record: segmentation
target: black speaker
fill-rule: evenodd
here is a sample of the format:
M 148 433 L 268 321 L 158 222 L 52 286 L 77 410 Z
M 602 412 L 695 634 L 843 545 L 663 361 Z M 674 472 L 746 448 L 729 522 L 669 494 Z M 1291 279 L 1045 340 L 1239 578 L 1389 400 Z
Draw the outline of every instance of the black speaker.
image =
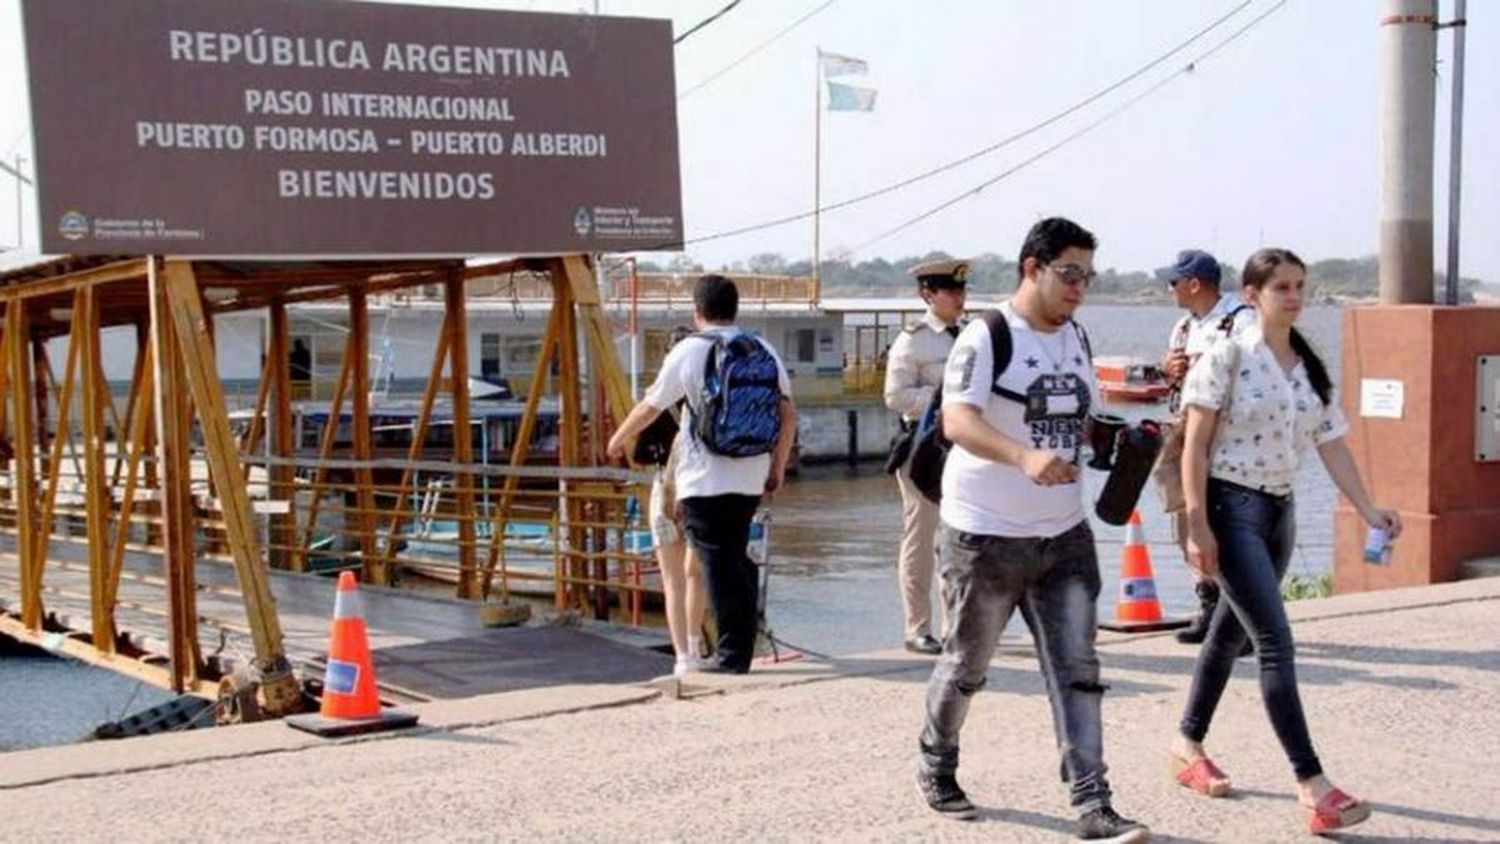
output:
M 1146 482 L 1150 475 L 1162 445 L 1162 433 L 1159 424 L 1151 420 L 1144 421 L 1125 428 L 1116 439 L 1114 464 L 1096 504 L 1096 514 L 1105 522 L 1114 525 L 1125 525 L 1135 508 Z
M 1091 468 L 1102 471 L 1109 471 L 1113 466 L 1113 455 L 1118 435 L 1125 428 L 1126 420 L 1122 417 L 1110 414 L 1096 412 L 1091 415 L 1090 442 L 1092 456 L 1087 465 Z

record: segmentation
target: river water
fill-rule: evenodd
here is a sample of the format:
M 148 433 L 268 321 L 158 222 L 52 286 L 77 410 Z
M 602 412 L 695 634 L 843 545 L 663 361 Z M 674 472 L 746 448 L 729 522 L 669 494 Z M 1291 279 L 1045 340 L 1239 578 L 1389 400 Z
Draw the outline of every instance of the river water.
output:
M 827 654 L 844 654 L 900 646 L 902 627 L 894 560 L 900 529 L 900 499 L 894 481 L 874 463 L 851 469 L 844 466 L 809 467 L 772 501 L 772 567 L 767 593 L 768 621 L 777 637 L 792 645 Z M 49 657 L 0 654 L 0 750 L 74 741 L 102 722 L 166 700 L 165 694 L 112 673 Z M 1180 311 L 1166 306 L 1094 305 L 1080 311 L 1096 354 L 1157 358 Z M 1291 568 L 1293 574 L 1317 575 L 1332 566 L 1332 513 L 1337 493 L 1320 466 L 1307 466 L 1296 491 L 1299 506 L 1298 541 Z M 1193 608 L 1192 581 L 1174 544 L 1155 494 L 1148 488 L 1140 507 L 1161 599 L 1168 614 L 1186 614 Z M 1113 615 L 1123 529 L 1093 521 L 1104 584 L 1100 602 L 1100 617 Z M 1341 311 L 1334 308 L 1313 308 L 1304 313 L 1300 325 L 1323 355 L 1337 384 Z M 1132 420 L 1164 413 L 1163 404 L 1111 408 Z M 1104 480 L 1103 473 L 1085 470 L 1085 493 L 1090 503 Z

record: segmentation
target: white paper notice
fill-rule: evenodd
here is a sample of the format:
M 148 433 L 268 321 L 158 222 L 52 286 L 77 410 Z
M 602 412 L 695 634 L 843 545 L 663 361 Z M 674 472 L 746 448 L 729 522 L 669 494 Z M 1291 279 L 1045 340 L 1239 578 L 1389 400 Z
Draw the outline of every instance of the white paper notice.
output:
M 1360 406 L 1360 416 L 1367 417 L 1399 419 L 1403 417 L 1404 401 L 1404 383 L 1398 380 L 1384 379 L 1361 379 Z

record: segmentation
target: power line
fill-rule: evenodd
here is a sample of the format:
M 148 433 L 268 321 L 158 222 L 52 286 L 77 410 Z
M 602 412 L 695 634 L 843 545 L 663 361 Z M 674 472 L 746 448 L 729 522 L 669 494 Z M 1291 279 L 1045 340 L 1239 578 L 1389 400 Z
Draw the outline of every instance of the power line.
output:
M 20 170 L 0 159 L 0 169 L 8 173 L 21 182 L 27 184 L 32 184 L 32 180 L 28 177 Z
M 717 20 L 742 2 L 742 0 L 732 0 L 729 3 L 685 32 L 674 39 L 674 44 L 680 44 L 692 35 Z
M 784 36 L 814 16 L 831 6 L 837 0 L 828 0 L 805 14 L 789 25 L 755 46 L 730 63 L 681 93 L 677 98 L 679 102 L 737 67 L 759 52 Z
M 1021 140 L 1097 101 L 1143 75 L 1203 37 L 1249 6 L 1254 0 L 1245 0 L 1230 11 L 1216 19 L 1168 51 L 1107 86 L 1033 125 L 965 156 L 928 169 L 899 181 L 847 199 L 806 211 L 759 223 L 685 240 L 684 245 L 721 239 L 809 219 L 816 213 L 834 211 L 891 193 L 935 176 Z M 681 99 L 694 88 L 678 97 Z
M 1032 164 L 1112 119 L 1180 77 L 1194 72 L 1197 65 L 1235 40 L 1285 5 L 1288 0 L 1280 0 L 1276 4 L 1179 69 L 1095 120 L 1040 151 L 974 187 L 884 232 L 854 248 L 852 252 L 858 252 L 882 240 L 921 222 L 966 199 L 980 194 L 987 188 Z
M 1037 124 L 1009 136 L 969 154 L 934 167 L 901 181 L 833 205 L 824 207 L 824 211 L 835 210 L 844 206 L 886 194 L 927 179 L 989 154 L 1029 136 L 1065 118 L 1110 94 L 1138 78 L 1209 33 L 1250 5 L 1254 0 L 1245 1 L 1209 24 L 1170 50 L 1124 77 Z

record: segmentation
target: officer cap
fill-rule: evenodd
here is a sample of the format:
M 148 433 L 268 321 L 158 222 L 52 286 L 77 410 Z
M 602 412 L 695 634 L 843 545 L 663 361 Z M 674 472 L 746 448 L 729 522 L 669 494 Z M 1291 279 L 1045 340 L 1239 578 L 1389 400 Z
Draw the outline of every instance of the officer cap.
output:
M 969 261 L 956 259 L 925 262 L 908 269 L 909 274 L 916 278 L 921 287 L 929 289 L 963 289 L 966 285 L 969 266 Z

